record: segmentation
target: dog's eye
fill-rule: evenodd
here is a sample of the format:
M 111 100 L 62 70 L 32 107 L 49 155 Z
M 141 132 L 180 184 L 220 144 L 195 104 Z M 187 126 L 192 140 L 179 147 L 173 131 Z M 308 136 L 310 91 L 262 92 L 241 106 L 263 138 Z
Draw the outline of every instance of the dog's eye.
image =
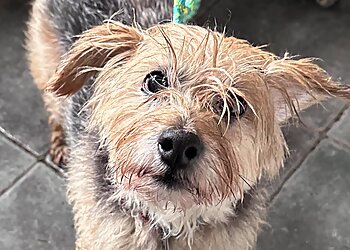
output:
M 230 94 L 230 98 L 228 98 L 227 103 L 230 113 L 231 118 L 236 118 L 242 116 L 247 110 L 247 106 L 248 108 L 247 102 L 240 96 L 236 95 L 234 96 Z M 216 98 L 213 103 L 212 105 L 213 111 L 219 115 L 221 115 L 224 110 L 224 100 L 220 98 Z
M 146 76 L 143 83 L 143 87 L 142 90 L 147 93 L 156 93 L 161 90 L 168 87 L 168 80 L 165 74 L 161 71 L 153 71 Z

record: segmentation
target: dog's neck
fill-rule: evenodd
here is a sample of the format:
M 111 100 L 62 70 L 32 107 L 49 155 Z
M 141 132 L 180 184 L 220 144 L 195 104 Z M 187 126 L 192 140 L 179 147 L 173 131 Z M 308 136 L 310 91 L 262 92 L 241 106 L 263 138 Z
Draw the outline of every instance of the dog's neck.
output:
M 255 190 L 249 190 L 245 192 L 243 199 L 238 199 L 233 201 L 225 202 L 224 206 L 216 207 L 218 206 L 213 206 L 213 208 L 208 209 L 209 214 L 204 213 L 202 214 L 199 213 L 195 220 L 196 221 L 182 221 L 180 230 L 178 225 L 173 224 L 179 222 L 176 220 L 168 223 L 162 219 L 164 215 L 151 215 L 149 210 L 141 209 L 135 211 L 125 199 L 120 199 L 120 203 L 119 203 L 121 211 L 134 218 L 136 223 L 140 223 L 142 227 L 148 227 L 151 233 L 157 234 L 162 243 L 163 250 L 168 249 L 169 241 L 170 237 L 176 237 L 183 236 L 187 237 L 188 243 L 191 244 L 195 231 L 209 225 L 211 226 L 216 223 L 227 223 L 240 216 L 243 211 L 248 208 L 254 194 Z M 211 213 L 212 210 L 215 210 L 215 220 Z M 194 226 L 187 226 L 191 224 Z M 227 211 L 228 208 L 231 211 Z M 176 230 L 173 229 L 179 228 Z

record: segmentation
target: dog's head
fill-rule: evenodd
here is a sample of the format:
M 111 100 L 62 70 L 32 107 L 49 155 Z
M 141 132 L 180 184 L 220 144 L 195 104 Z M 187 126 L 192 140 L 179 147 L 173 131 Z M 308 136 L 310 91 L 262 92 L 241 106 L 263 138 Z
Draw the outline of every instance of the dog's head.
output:
M 283 164 L 286 146 L 280 127 L 290 116 L 327 96 L 350 98 L 350 88 L 333 82 L 325 71 L 308 59 L 295 60 L 287 56 L 280 58 L 244 41 L 199 27 L 169 23 L 156 26 L 144 31 L 117 23 L 108 23 L 85 32 L 68 53 L 47 87 L 61 96 L 72 95 L 93 75 L 97 77 L 93 87 L 93 96 L 88 105 L 91 113 L 89 129 L 97 130 L 109 153 L 109 172 L 112 176 L 114 184 L 125 194 L 133 195 L 141 201 L 166 206 L 168 200 L 180 210 L 199 204 L 215 204 L 227 198 L 238 198 L 264 175 L 272 178 Z

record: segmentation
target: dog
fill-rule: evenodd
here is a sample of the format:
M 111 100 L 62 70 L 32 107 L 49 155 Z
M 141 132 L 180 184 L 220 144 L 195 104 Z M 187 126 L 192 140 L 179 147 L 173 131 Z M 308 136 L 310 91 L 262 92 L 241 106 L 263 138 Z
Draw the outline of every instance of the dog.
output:
M 259 230 L 265 222 L 266 204 L 266 192 L 258 184 L 263 178 L 267 180 L 274 178 L 282 167 L 288 149 L 280 128 L 291 117 L 312 104 L 333 96 L 350 100 L 350 88 L 335 81 L 310 59 L 297 59 L 287 55 L 279 57 L 259 47 L 255 47 L 245 41 L 202 27 L 171 22 L 172 0 L 35 0 L 28 25 L 27 44 L 29 66 L 35 83 L 41 91 L 49 117 L 51 132 L 51 156 L 54 162 L 67 167 L 68 197 L 73 209 L 76 232 L 76 250 L 103 249 L 237 249 L 242 250 L 254 248 Z

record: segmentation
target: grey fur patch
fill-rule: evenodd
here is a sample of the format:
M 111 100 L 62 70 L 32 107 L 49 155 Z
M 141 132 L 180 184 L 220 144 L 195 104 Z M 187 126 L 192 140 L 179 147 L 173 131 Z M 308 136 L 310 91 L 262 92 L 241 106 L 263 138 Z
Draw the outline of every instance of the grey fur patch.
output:
M 110 19 L 115 13 L 119 13 L 113 17 L 113 20 L 121 22 L 130 26 L 135 21 L 143 28 L 147 28 L 160 22 L 171 19 L 172 11 L 172 0 L 128 0 L 130 1 L 122 0 L 48 0 L 48 5 L 49 15 L 52 21 L 52 23 L 58 34 L 60 41 L 63 53 L 66 52 L 81 33 L 93 27 L 101 24 L 106 20 Z

